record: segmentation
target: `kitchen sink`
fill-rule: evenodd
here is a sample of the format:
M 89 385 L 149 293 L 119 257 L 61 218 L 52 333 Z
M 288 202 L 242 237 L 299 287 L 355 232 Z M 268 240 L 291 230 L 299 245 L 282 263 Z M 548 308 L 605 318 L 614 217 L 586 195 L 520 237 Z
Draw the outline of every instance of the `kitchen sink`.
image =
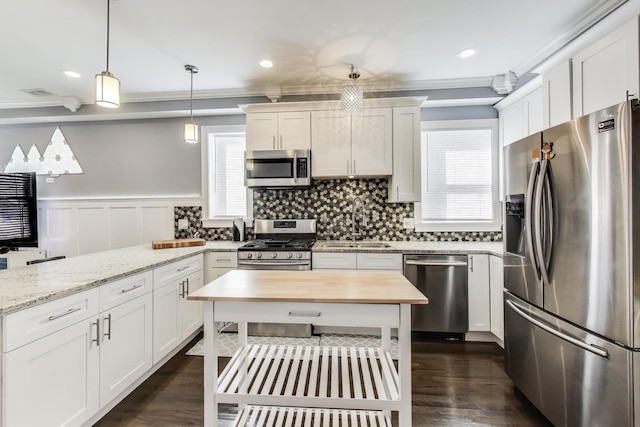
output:
M 324 248 L 386 248 L 390 247 L 390 244 L 385 242 L 348 242 L 336 242 L 326 243 L 321 246 Z

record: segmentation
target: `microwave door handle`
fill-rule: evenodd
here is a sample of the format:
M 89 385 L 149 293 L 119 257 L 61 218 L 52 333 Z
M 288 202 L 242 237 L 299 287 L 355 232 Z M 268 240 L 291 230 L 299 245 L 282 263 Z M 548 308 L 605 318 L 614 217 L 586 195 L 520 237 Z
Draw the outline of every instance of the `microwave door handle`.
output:
M 293 161 L 293 176 L 294 184 L 298 183 L 297 182 L 297 177 L 298 161 L 297 154 L 294 154 Z
M 543 283 L 543 284 L 550 284 L 548 274 L 547 267 L 545 264 L 545 256 L 542 235 L 543 234 L 542 227 L 542 206 L 544 186 L 546 178 L 549 160 L 544 159 L 540 167 L 540 172 L 538 176 L 539 182 L 536 188 L 534 206 L 534 215 L 535 237 L 536 254 Z
M 529 261 L 538 279 L 540 277 L 537 260 L 536 261 L 533 238 L 533 220 L 532 218 L 534 209 L 533 208 L 533 199 L 536 179 L 539 166 L 539 162 L 533 162 L 527 188 L 526 198 L 525 203 L 527 210 L 525 213 L 525 224 L 527 252 L 528 253 Z

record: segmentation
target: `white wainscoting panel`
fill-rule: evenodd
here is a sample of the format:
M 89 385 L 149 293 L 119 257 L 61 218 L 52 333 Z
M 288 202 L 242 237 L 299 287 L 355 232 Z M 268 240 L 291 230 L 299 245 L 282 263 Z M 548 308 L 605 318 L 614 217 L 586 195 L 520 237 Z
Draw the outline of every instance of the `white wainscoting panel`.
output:
M 68 257 L 148 243 L 150 245 L 152 240 L 174 239 L 174 210 L 176 206 L 201 206 L 201 197 L 191 198 L 157 198 L 54 200 L 49 199 L 39 200 L 39 247 L 47 250 L 47 256 L 64 255 Z
M 85 254 L 98 252 L 110 249 L 109 246 L 109 230 L 110 226 L 108 216 L 108 208 L 95 206 L 97 207 L 80 207 L 77 209 L 78 223 L 78 254 Z
M 116 249 L 136 245 L 141 239 L 138 233 L 137 209 L 130 205 L 129 207 L 114 207 L 109 209 L 110 217 L 110 235 L 111 249 Z

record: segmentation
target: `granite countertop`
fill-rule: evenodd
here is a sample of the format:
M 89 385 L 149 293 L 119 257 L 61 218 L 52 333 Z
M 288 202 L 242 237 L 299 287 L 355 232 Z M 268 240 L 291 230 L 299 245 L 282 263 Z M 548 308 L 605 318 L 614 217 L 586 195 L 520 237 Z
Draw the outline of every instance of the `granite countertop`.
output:
M 383 243 L 388 244 L 388 247 L 338 247 L 341 245 L 352 243 L 352 241 L 320 240 L 315 243 L 312 249 L 313 252 L 354 252 L 358 251 L 375 252 L 404 253 L 408 254 L 427 253 L 438 253 L 442 254 L 457 253 L 473 254 L 474 253 L 485 253 L 502 257 L 503 255 L 503 242 L 435 242 L 415 241 L 372 241 L 378 243 Z M 371 241 L 358 241 L 355 243 L 370 243 Z
M 153 250 L 149 244 L 72 257 L 60 260 L 0 271 L 0 315 L 5 314 L 47 301 L 85 290 L 133 274 L 148 270 L 191 256 L 212 251 L 234 251 L 245 243 L 228 241 L 210 241 L 204 246 Z M 342 247 L 331 247 L 331 244 L 348 244 L 348 241 L 317 241 L 313 248 L 313 252 L 353 252 L 358 251 L 404 253 L 486 253 L 502 257 L 502 242 L 440 242 L 394 241 L 385 242 L 390 246 L 384 248 Z
M 180 259 L 210 251 L 235 251 L 243 242 L 217 241 L 201 246 L 152 250 L 150 243 L 142 245 L 78 256 L 14 269 L 0 270 L 0 315 L 38 304 L 47 300 L 58 298 L 97 286 L 133 274 L 148 270 Z

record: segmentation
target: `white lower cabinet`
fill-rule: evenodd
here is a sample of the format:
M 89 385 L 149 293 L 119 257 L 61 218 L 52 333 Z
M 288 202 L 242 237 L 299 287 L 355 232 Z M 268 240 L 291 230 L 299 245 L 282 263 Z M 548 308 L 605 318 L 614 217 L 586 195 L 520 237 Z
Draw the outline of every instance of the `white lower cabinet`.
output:
M 177 347 L 185 338 L 202 326 L 203 322 L 203 306 L 201 301 L 187 301 L 187 295 L 203 286 L 203 273 L 202 269 L 195 271 L 189 266 L 194 265 L 202 265 L 202 254 L 185 261 L 175 263 L 154 272 L 153 311 L 153 363 L 155 364 Z M 191 272 L 181 276 L 174 273 L 180 269 L 185 272 Z M 163 278 L 170 274 L 173 280 L 168 282 Z M 163 286 L 157 287 L 159 283 Z
M 232 252 L 210 252 L 205 255 L 205 265 L 204 282 L 206 284 L 216 279 L 229 271 L 237 269 L 237 251 Z
M 489 261 L 490 265 L 489 269 L 490 277 L 490 285 L 491 325 L 491 332 L 502 342 L 504 339 L 504 311 L 503 290 L 504 286 L 503 271 L 503 259 L 497 256 L 491 255 Z
M 153 363 L 152 356 L 152 306 L 153 300 L 151 291 L 146 294 L 111 309 L 107 312 L 101 313 L 100 368 L 100 407 L 102 408 L 125 390 L 152 367 Z
M 483 254 L 468 255 L 468 304 L 469 332 L 491 332 L 491 327 L 490 287 L 489 278 L 489 255 Z
M 82 321 L 7 353 L 3 354 L 3 392 L 2 425 L 6 427 L 39 426 L 80 426 L 99 410 L 99 368 L 100 360 L 99 347 L 96 343 L 97 318 Z

